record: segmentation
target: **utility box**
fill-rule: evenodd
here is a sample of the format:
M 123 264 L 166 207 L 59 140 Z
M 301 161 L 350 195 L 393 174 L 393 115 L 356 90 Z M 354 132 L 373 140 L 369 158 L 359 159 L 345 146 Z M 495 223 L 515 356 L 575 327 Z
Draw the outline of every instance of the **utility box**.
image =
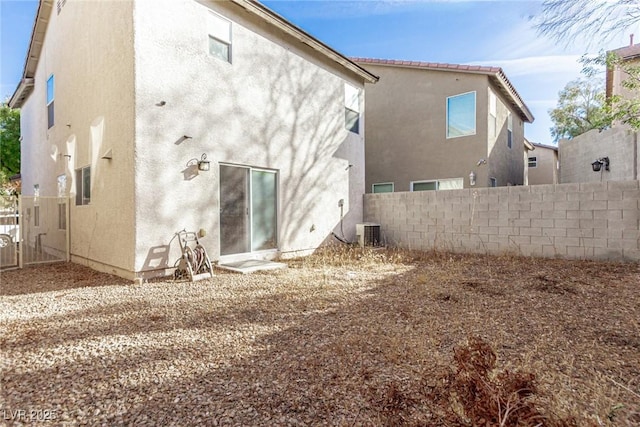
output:
M 361 247 L 381 246 L 381 228 L 380 224 L 372 223 L 364 223 L 360 224 L 356 224 L 356 237 Z

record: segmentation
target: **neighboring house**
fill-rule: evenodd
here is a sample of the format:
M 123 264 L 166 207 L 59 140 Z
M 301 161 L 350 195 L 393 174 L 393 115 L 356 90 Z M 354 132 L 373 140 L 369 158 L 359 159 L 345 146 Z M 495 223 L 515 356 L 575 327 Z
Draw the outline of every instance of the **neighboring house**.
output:
M 530 123 L 535 119 L 501 68 L 491 67 L 358 58 L 353 60 L 381 78 L 379 84 L 367 88 L 366 107 L 366 192 L 439 190 L 460 188 L 517 185 L 523 185 L 525 166 L 524 123 Z
M 616 95 L 624 98 L 630 96 L 629 90 L 623 87 L 622 82 L 629 76 L 618 66 L 607 69 L 606 78 L 606 97 L 609 98 Z M 616 49 L 609 52 L 618 56 L 623 63 L 630 64 L 634 66 L 640 66 L 640 44 L 633 44 L 633 39 L 630 45 L 628 46 Z
M 528 152 L 527 159 L 528 181 L 528 185 L 549 184 L 555 184 L 559 183 L 558 178 L 558 169 L 559 165 L 558 158 L 558 147 L 536 143 L 530 143 L 533 149 Z
M 71 195 L 70 248 L 72 261 L 128 278 L 145 277 L 168 273 L 180 254 L 173 234 L 179 230 L 204 231 L 203 243 L 213 261 L 305 253 L 317 247 L 334 232 L 350 240 L 355 239 L 355 224 L 362 221 L 364 182 L 364 83 L 374 83 L 378 78 L 259 3 L 248 0 L 209 2 L 194 0 L 134 0 L 124 1 L 40 0 L 22 80 L 9 104 L 22 109 L 22 194 L 31 195 L 37 186 L 41 196 Z

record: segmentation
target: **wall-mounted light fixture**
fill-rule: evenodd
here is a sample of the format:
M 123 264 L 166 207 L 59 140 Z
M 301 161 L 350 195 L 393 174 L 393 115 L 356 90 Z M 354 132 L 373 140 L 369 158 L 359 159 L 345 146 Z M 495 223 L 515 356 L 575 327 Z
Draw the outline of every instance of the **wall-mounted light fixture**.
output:
M 198 162 L 198 170 L 203 171 L 209 171 L 210 169 L 210 161 L 207 160 L 207 155 L 203 153 L 200 160 Z
M 474 171 L 472 171 L 469 175 L 469 179 L 471 187 L 476 185 L 476 175 Z
M 602 166 L 604 165 L 604 170 L 609 171 L 610 169 L 610 164 L 609 159 L 608 157 L 605 157 L 598 159 L 591 164 L 592 166 L 592 171 L 597 172 L 601 171 Z

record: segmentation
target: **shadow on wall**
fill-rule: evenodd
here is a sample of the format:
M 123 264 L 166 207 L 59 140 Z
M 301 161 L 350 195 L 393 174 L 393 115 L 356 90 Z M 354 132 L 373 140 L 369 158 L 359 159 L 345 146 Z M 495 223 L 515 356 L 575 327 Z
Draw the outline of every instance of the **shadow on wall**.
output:
M 172 92 L 158 94 L 157 99 L 166 100 L 162 107 L 154 101 L 139 117 L 144 125 L 154 130 L 149 136 L 159 142 L 157 150 L 138 150 L 153 163 L 152 156 L 169 157 L 182 167 L 172 173 L 156 166 L 143 185 L 148 187 L 149 199 L 139 200 L 152 215 L 140 231 L 154 237 L 147 239 L 153 244 L 147 257 L 155 255 L 154 248 L 163 248 L 176 230 L 205 228 L 214 231 L 202 241 L 213 260 L 219 255 L 219 212 L 217 163 L 221 162 L 273 169 L 279 172 L 278 226 L 279 250 L 313 249 L 298 247 L 309 241 L 318 246 L 332 231 L 340 228 L 340 214 L 339 199 L 349 200 L 344 212 L 345 223 L 360 222 L 359 212 L 346 208 L 363 203 L 349 189 L 362 170 L 347 167 L 365 155 L 360 136 L 351 138 L 344 125 L 344 97 L 342 81 L 327 72 L 309 68 L 309 63 L 291 54 L 251 51 L 252 61 L 258 64 L 268 64 L 268 70 L 255 69 L 255 80 L 226 79 L 224 96 L 202 84 L 203 75 L 195 67 L 176 84 L 156 85 Z M 210 172 L 198 173 L 197 166 L 183 167 L 189 158 L 204 152 L 214 161 Z M 240 102 L 249 98 L 251 90 L 255 92 L 260 108 Z M 170 244 L 169 259 L 180 257 L 178 245 Z M 181 173 L 181 182 L 190 181 L 189 187 L 176 188 L 176 172 Z M 300 237 L 300 233 L 316 233 L 320 231 L 326 235 L 310 238 Z M 330 227 L 318 228 L 318 222 L 326 223 L 328 217 L 336 219 Z M 199 105 L 215 106 L 215 114 L 208 114 Z M 241 135 L 241 140 L 229 140 L 232 135 Z M 151 264 L 145 260 L 144 269 L 150 268 Z M 186 135 L 177 140 L 175 135 Z

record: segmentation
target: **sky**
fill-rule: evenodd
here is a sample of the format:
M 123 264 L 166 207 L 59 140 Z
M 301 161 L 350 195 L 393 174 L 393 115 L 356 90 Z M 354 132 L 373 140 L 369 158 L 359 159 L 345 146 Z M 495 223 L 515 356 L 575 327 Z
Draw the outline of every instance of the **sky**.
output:
M 296 25 L 346 56 L 496 66 L 501 67 L 535 117 L 534 123 L 525 125 L 525 136 L 532 142 L 551 144 L 549 109 L 557 105 L 558 92 L 569 82 L 581 77 L 579 58 L 584 54 L 594 54 L 603 49 L 614 49 L 628 44 L 630 31 L 610 40 L 604 45 L 598 45 L 597 40 L 575 40 L 559 43 L 537 34 L 531 18 L 539 15 L 542 1 L 518 0 L 288 0 L 263 0 L 264 4 Z M 0 97 L 4 99 L 12 95 L 21 78 L 38 2 L 31 0 L 0 0 Z M 640 40 L 640 28 L 635 32 Z M 83 1 L 108 1 L 104 0 L 78 0 Z

